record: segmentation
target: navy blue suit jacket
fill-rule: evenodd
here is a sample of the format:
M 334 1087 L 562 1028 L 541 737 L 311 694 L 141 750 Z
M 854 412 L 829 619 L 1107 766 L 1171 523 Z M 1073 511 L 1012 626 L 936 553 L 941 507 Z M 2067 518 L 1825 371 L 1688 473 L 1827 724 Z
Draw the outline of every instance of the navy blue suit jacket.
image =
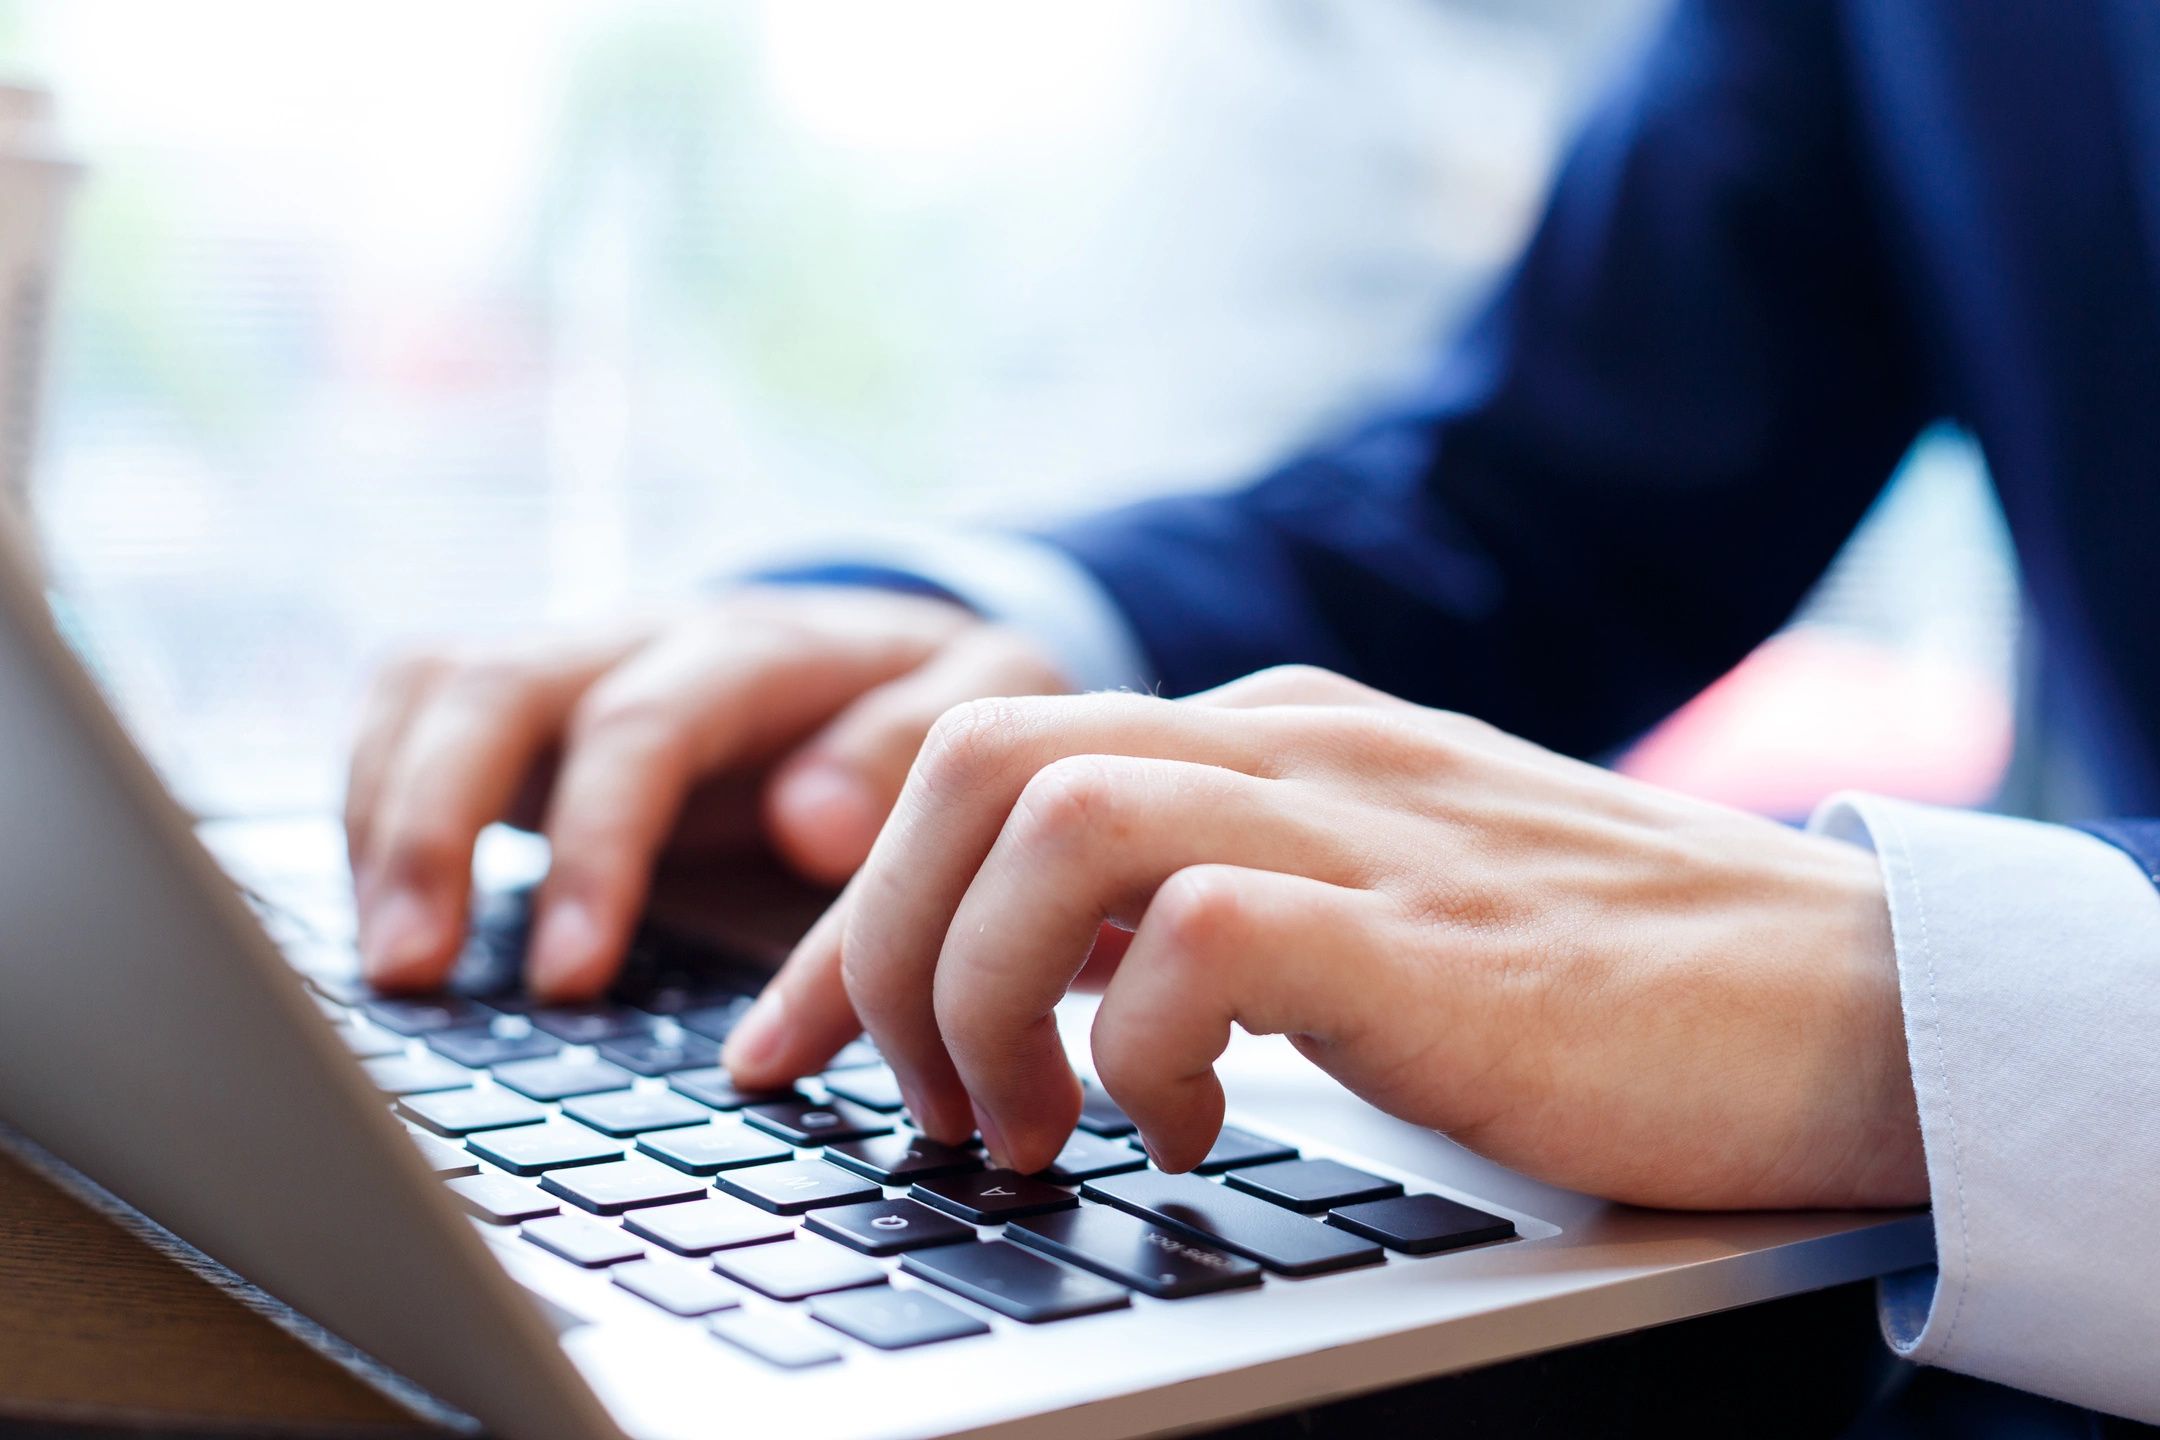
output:
M 2160 597 L 2152 548 L 2160 517 L 2160 0 L 1686 0 L 1572 146 L 1533 239 L 1487 309 L 1406 402 L 1237 492 L 1144 502 L 1049 530 L 1120 602 L 1170 694 L 1186 693 L 1275 662 L 1318 662 L 1407 697 L 1466 710 L 1565 751 L 1595 754 L 1633 736 L 1715 677 L 1786 620 L 1921 429 L 1946 418 L 1971 429 L 1985 450 L 2053 656 L 2079 677 L 2079 712 L 2119 813 L 2160 811 L 2160 635 L 2144 604 Z

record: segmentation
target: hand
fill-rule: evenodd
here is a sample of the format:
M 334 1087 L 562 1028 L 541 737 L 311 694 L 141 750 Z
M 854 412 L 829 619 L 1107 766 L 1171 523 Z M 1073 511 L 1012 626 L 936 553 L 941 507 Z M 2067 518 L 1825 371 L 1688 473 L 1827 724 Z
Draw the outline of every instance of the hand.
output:
M 372 690 L 352 764 L 345 817 L 368 977 L 387 988 L 424 989 L 441 983 L 462 944 L 477 834 L 499 818 L 543 830 L 552 843 L 553 864 L 538 901 L 528 980 L 545 999 L 585 998 L 605 987 L 619 963 L 662 855 L 767 842 L 809 878 L 838 885 L 863 861 L 932 721 L 955 703 L 989 694 L 1034 694 L 1064 688 L 1055 668 L 1018 637 L 944 601 L 860 589 L 746 588 L 682 616 L 480 655 L 423 654 L 389 668 Z
M 911 1111 L 934 1137 L 953 1141 L 978 1127 L 997 1159 L 1028 1172 L 1047 1165 L 1071 1130 L 1081 1098 L 1051 1011 L 1085 965 L 1109 977 L 1091 1036 L 1095 1069 L 1165 1170 L 1196 1165 L 1220 1127 L 1225 1099 L 1211 1067 L 1237 1026 L 1278 1034 L 1370 1102 L 1553 1183 L 1640 1203 L 1687 1207 L 1892 1205 L 1923 1201 L 1926 1185 L 1884 895 L 1872 857 L 1854 847 L 1645 786 L 1544 750 L 1467 718 L 1403 703 L 1322 671 L 1266 671 L 1183 703 L 1126 695 L 974 702 L 939 720 L 870 859 L 732 1039 L 727 1056 L 741 1084 L 766 1085 L 817 1067 L 858 1013 L 897 1071 Z

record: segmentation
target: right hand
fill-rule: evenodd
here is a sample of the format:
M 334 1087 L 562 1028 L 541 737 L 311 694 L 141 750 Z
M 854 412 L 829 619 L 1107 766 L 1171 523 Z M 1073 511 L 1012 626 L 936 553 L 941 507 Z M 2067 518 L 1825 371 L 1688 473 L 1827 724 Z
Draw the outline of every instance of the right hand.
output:
M 474 845 L 483 827 L 501 819 L 543 832 L 554 859 L 538 898 L 526 980 L 537 996 L 559 1002 L 597 995 L 617 971 L 663 855 L 763 842 L 811 880 L 838 885 L 864 860 L 932 723 L 951 706 L 984 696 L 1056 693 L 1070 687 L 1032 644 L 948 601 L 865 589 L 748 587 L 667 619 L 489 652 L 415 654 L 387 668 L 372 687 L 351 767 L 345 815 L 366 976 L 384 989 L 425 990 L 444 981 L 464 941 Z

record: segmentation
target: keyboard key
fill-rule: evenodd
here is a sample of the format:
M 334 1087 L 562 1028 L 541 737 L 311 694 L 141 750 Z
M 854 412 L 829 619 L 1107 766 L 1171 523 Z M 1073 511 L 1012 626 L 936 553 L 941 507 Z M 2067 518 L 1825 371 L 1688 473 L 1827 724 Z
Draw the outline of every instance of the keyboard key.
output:
M 1229 1186 L 1301 1213 L 1314 1214 L 1339 1206 L 1401 1195 L 1403 1188 L 1399 1183 L 1329 1160 L 1290 1160 L 1230 1172 L 1224 1179 Z
M 544 1177 L 541 1188 L 596 1214 L 614 1215 L 635 1207 L 673 1203 L 701 1198 L 707 1191 L 702 1181 L 639 1155 L 627 1159 L 554 1171 Z
M 753 1002 L 748 996 L 737 996 L 714 1004 L 687 1009 L 676 1016 L 677 1022 L 682 1029 L 718 1042 L 724 1042 L 743 1016 L 747 1014 Z
M 1215 1244 L 1256 1261 L 1272 1271 L 1291 1276 L 1312 1275 L 1382 1260 L 1381 1247 L 1193 1174 L 1167 1175 L 1151 1169 L 1085 1183 L 1082 1195 L 1121 1208 L 1147 1221 Z
M 308 985 L 326 998 L 345 1006 L 359 1006 L 377 998 L 374 988 L 353 968 L 337 968 L 308 973 L 307 980 Z
M 716 1110 L 736 1110 L 751 1104 L 802 1098 L 793 1090 L 778 1092 L 748 1092 L 739 1090 L 734 1086 L 727 1070 L 716 1066 L 712 1068 L 674 1073 L 667 1078 L 670 1088 Z
M 377 1024 L 400 1035 L 417 1036 L 460 1027 L 485 1027 L 493 1018 L 493 1012 L 471 1000 L 452 996 L 370 998 L 363 1006 L 364 1013 Z
M 721 1251 L 711 1262 L 715 1271 L 772 1299 L 790 1301 L 846 1289 L 885 1284 L 888 1276 L 882 1267 L 835 1245 L 813 1238 Z
M 360 1059 L 373 1059 L 402 1054 L 406 1048 L 403 1038 L 376 1027 L 363 1027 L 341 1024 L 336 1027 L 338 1034 L 350 1053 Z
M 489 1224 L 506 1225 L 558 1214 L 560 1206 L 528 1184 L 499 1175 L 479 1174 L 449 1181 L 446 1186 L 470 1213 Z
M 805 1099 L 751 1105 L 742 1111 L 745 1121 L 797 1146 L 815 1146 L 831 1142 L 852 1140 L 890 1133 L 893 1125 L 883 1117 L 841 1100 L 820 1104 Z
M 618 1228 L 583 1215 L 565 1214 L 526 1222 L 520 1230 L 523 1238 L 575 1264 L 588 1268 L 598 1268 L 645 1258 L 644 1248 Z
M 1010 1169 L 995 1169 L 973 1174 L 930 1179 L 913 1184 L 911 1196 L 978 1224 L 996 1224 L 1008 1220 L 1070 1207 L 1078 1203 L 1072 1193 L 1041 1180 L 1018 1174 Z
M 715 1184 L 722 1190 L 776 1214 L 797 1215 L 819 1207 L 858 1203 L 880 1198 L 880 1188 L 864 1179 L 816 1159 L 730 1170 L 716 1175 Z
M 429 1034 L 425 1041 L 431 1049 L 458 1064 L 474 1068 L 486 1068 L 513 1061 L 541 1058 L 556 1054 L 561 1048 L 561 1041 L 536 1031 L 512 1036 L 498 1035 L 482 1030 L 455 1030 Z
M 1079 1184 L 1083 1181 L 1142 1168 L 1147 1163 L 1144 1155 L 1125 1142 L 1108 1139 L 1077 1130 L 1043 1174 L 1043 1178 L 1062 1184 Z
M 1298 1159 L 1298 1153 L 1294 1148 L 1236 1127 L 1224 1125 L 1209 1152 L 1195 1168 L 1200 1174 L 1215 1174 L 1230 1169 Z
M 794 1233 L 794 1222 L 727 1197 L 708 1197 L 693 1201 L 628 1211 L 623 1222 L 628 1230 L 683 1255 L 700 1256 L 719 1250 L 785 1239 Z
M 1117 1138 L 1133 1134 L 1137 1127 L 1115 1102 L 1098 1088 L 1091 1085 L 1084 1088 L 1082 1111 L 1078 1120 L 1078 1127 L 1096 1135 L 1108 1138 Z
M 896 1077 L 888 1067 L 879 1066 L 847 1071 L 826 1080 L 826 1088 L 834 1095 L 872 1110 L 889 1113 L 903 1110 L 904 1102 Z
M 953 1291 L 989 1309 L 1027 1323 L 1040 1323 L 1126 1307 L 1130 1304 L 1128 1290 L 1095 1275 L 1082 1273 L 1000 1239 L 982 1243 L 944 1248 L 903 1257 L 902 1270 Z
M 538 1123 L 548 1118 L 546 1109 L 498 1087 L 481 1087 L 409 1096 L 398 1101 L 397 1110 L 402 1115 L 442 1135 L 457 1139 L 479 1131 Z
M 1403 1253 L 1421 1255 L 1512 1237 L 1517 1232 L 1513 1222 L 1435 1194 L 1415 1194 L 1349 1205 L 1331 1210 L 1327 1223 Z
M 985 1164 L 980 1154 L 967 1148 L 945 1145 L 904 1129 L 896 1133 L 829 1145 L 824 1151 L 825 1159 L 887 1185 L 904 1185 L 913 1181 L 981 1170 Z
M 445 1178 L 469 1176 L 479 1173 L 479 1164 L 468 1152 L 441 1139 L 417 1132 L 409 1132 L 429 1165 L 437 1175 Z
M 470 1072 L 431 1054 L 390 1056 L 361 1062 L 368 1075 L 381 1090 L 393 1097 L 470 1087 L 474 1080 Z
M 671 1091 L 613 1091 L 564 1101 L 563 1114 L 613 1136 L 627 1137 L 654 1130 L 703 1124 L 709 1120 L 711 1112 L 687 1098 Z
M 1094 1272 L 1158 1298 L 1175 1299 L 1260 1284 L 1263 1272 L 1255 1263 L 1218 1248 L 1166 1230 L 1108 1206 L 1085 1204 L 1077 1208 L 1013 1222 L 1005 1232 L 1007 1239 Z
M 830 1296 L 813 1304 L 810 1312 L 815 1319 L 865 1343 L 888 1351 L 989 1333 L 989 1325 L 917 1290 L 895 1290 L 888 1287 Z
M 572 1045 L 590 1045 L 648 1031 L 655 1025 L 652 1017 L 624 1006 L 608 1004 L 532 1008 L 526 1014 L 533 1027 Z M 511 1009 L 510 1005 L 499 1003 L 498 1008 Z
M 642 1075 L 659 1076 L 686 1070 L 717 1067 L 719 1047 L 710 1040 L 698 1035 L 680 1033 L 668 1038 L 652 1034 L 629 1036 L 598 1045 L 600 1057 Z
M 642 1135 L 637 1142 L 637 1149 L 690 1174 L 710 1176 L 724 1170 L 791 1160 L 793 1149 L 730 1119 Z
M 685 1317 L 697 1317 L 739 1308 L 740 1302 L 732 1290 L 707 1270 L 670 1260 L 644 1260 L 620 1265 L 611 1272 L 612 1282 L 673 1314 Z
M 607 1062 L 586 1058 L 557 1057 L 513 1062 L 495 1068 L 493 1073 L 497 1081 L 535 1100 L 557 1101 L 572 1097 L 630 1088 L 634 1078 L 627 1072 Z
M 806 1322 L 790 1317 L 760 1314 L 726 1313 L 713 1320 L 710 1327 L 715 1336 L 758 1359 L 782 1369 L 800 1369 L 839 1361 L 841 1354 Z
M 805 1223 L 808 1229 L 869 1255 L 886 1256 L 920 1248 L 976 1241 L 974 1227 L 909 1199 L 883 1200 L 813 1211 Z
M 515 1174 L 530 1176 L 560 1168 L 605 1163 L 623 1158 L 623 1144 L 566 1121 L 552 1120 L 543 1124 L 483 1132 L 467 1139 L 467 1147 L 479 1157 Z

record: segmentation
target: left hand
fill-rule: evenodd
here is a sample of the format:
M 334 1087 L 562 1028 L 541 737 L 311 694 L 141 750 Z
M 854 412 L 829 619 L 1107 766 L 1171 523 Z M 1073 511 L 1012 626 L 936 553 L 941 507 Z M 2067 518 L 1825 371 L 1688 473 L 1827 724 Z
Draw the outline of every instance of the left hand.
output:
M 1554 754 L 1468 718 L 1404 703 L 1323 671 L 1270 670 L 1183 702 L 1119 695 L 972 702 L 937 723 L 868 862 L 732 1038 L 727 1058 L 741 1084 L 765 1086 L 816 1070 L 859 1015 L 897 1072 L 912 1113 L 932 1137 L 956 1141 L 979 1127 L 995 1158 L 1025 1172 L 1047 1166 L 1072 1130 L 1081 1098 L 1052 1010 L 1082 972 L 1108 980 L 1091 1039 L 1097 1073 L 1165 1170 L 1196 1165 L 1220 1128 L 1225 1100 L 1212 1068 L 1236 1025 L 1278 1034 L 1371 1103 L 1544 1180 L 1636 1203 L 1688 1207 L 1900 1205 L 1928 1194 L 1884 895 L 1874 859 L 1855 847 L 1663 791 Z

